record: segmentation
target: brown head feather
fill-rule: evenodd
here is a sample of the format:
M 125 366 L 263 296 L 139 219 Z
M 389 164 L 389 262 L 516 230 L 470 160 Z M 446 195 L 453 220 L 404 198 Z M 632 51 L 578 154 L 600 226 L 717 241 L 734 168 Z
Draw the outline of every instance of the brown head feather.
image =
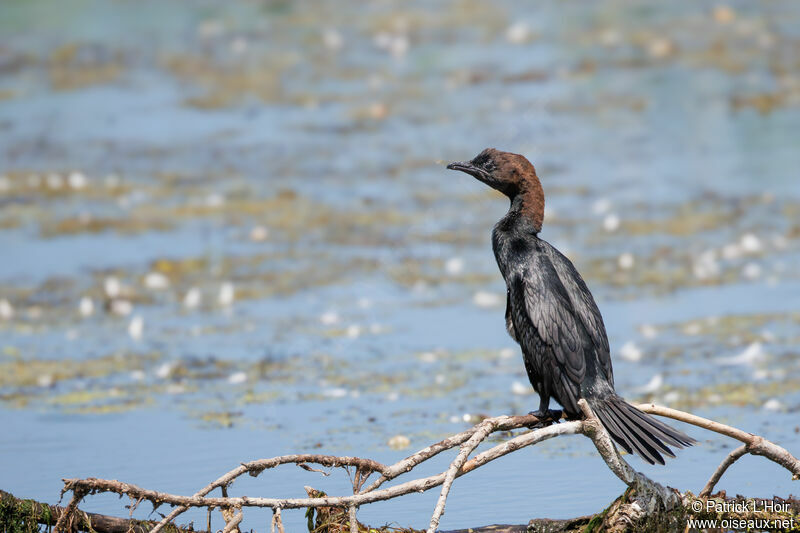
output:
M 543 189 L 534 167 L 523 155 L 496 151 L 495 160 L 498 166 L 497 175 L 501 179 L 510 181 L 516 185 L 516 194 L 520 196 L 522 201 L 521 213 L 531 220 L 537 232 L 541 231 L 543 222 L 545 201 Z
M 519 201 L 520 213 L 530 220 L 537 234 L 542 228 L 544 212 L 544 196 L 542 187 L 533 165 L 522 155 L 497 150 L 493 148 L 487 148 L 470 161 L 458 162 L 448 165 L 449 169 L 458 170 L 468 173 L 491 187 L 503 193 L 510 198 L 512 202 Z

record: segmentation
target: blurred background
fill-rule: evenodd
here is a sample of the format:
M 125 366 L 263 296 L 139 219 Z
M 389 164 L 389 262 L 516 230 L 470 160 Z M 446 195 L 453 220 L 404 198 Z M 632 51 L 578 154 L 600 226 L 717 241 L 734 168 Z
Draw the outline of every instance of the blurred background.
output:
M 507 210 L 507 200 L 465 175 L 444 170 L 446 162 L 471 158 L 487 145 L 524 154 L 536 165 L 548 199 L 543 237 L 570 256 L 596 296 L 609 332 L 618 390 L 631 401 L 654 401 L 727 422 L 800 452 L 800 260 L 800 4 L 793 2 L 686 3 L 411 1 L 298 1 L 176 2 L 7 0 L 0 10 L 0 489 L 54 503 L 64 477 L 113 477 L 162 491 L 190 494 L 242 461 L 295 452 L 357 455 L 391 463 L 488 415 L 525 413 L 537 407 L 517 347 L 504 331 L 504 286 L 490 249 L 490 228 Z M 522 450 L 458 480 L 449 500 L 442 529 L 597 513 L 624 490 L 584 438 L 563 438 Z M 631 458 L 632 464 L 671 486 L 698 491 L 734 442 L 692 428 L 700 443 L 659 469 Z M 304 497 L 303 485 L 345 495 L 350 483 L 340 471 L 330 477 L 287 466 L 235 484 L 232 494 Z M 766 460 L 746 457 L 732 468 L 718 488 L 759 498 L 798 492 L 786 473 Z M 425 527 L 439 490 L 361 508 L 359 518 L 368 524 Z M 120 500 L 97 496 L 84 509 L 125 516 Z M 289 531 L 305 529 L 302 510 L 284 513 Z M 264 528 L 268 512 L 246 514 L 244 527 Z M 436 473 L 450 460 L 446 456 L 419 474 Z

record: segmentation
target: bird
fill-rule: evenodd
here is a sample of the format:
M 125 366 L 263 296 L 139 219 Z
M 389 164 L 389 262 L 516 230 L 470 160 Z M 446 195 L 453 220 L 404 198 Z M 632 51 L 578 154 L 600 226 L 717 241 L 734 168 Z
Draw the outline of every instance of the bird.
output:
M 531 412 L 543 423 L 557 422 L 563 415 L 574 421 L 584 418 L 577 402 L 583 398 L 614 441 L 628 453 L 634 453 L 650 464 L 665 464 L 663 456 L 676 457 L 670 447 L 683 448 L 696 442 L 693 438 L 641 411 L 615 392 L 609 344 L 602 316 L 587 285 L 571 261 L 549 243 L 539 237 L 543 225 L 545 200 L 543 189 L 534 167 L 523 155 L 486 148 L 471 160 L 451 163 L 445 168 L 466 173 L 508 197 L 510 204 L 507 214 L 497 222 L 492 231 L 493 252 L 507 288 L 505 320 L 507 332 L 520 345 L 527 375 L 540 400 L 538 410 Z M 563 408 L 563 412 L 549 408 L 551 399 L 555 399 Z

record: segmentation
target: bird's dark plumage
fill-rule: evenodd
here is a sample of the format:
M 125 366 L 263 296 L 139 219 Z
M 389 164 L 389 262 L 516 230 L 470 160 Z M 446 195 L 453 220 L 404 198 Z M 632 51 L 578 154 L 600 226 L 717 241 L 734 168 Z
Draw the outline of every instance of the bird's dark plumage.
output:
M 548 417 L 550 398 L 557 399 L 569 418 L 580 418 L 579 399 L 584 398 L 617 444 L 630 453 L 635 453 L 647 462 L 664 464 L 663 454 L 674 457 L 668 445 L 680 448 L 693 444 L 694 439 L 642 412 L 616 394 L 608 341 L 602 317 L 586 284 L 571 262 L 555 248 L 538 236 L 543 222 L 544 194 L 533 165 L 523 156 L 487 148 L 471 161 L 449 164 L 448 168 L 465 172 L 508 196 L 511 201 L 509 212 L 496 224 L 492 233 L 492 244 L 496 259 L 507 286 L 506 326 L 510 335 L 520 344 L 528 377 L 540 397 L 539 416 Z

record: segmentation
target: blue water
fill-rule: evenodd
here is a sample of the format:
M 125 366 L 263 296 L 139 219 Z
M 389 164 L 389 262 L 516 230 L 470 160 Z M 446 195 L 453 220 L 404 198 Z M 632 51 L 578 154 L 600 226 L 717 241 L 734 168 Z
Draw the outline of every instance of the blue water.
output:
M 719 419 L 800 452 L 798 379 L 800 214 L 797 69 L 791 58 L 800 11 L 793 2 L 732 5 L 732 20 L 703 5 L 668 5 L 631 9 L 625 3 L 500 5 L 473 3 L 336 4 L 106 2 L 3 2 L 0 11 L 0 298 L 14 313 L 0 321 L 0 487 L 20 496 L 55 502 L 64 477 L 108 477 L 178 494 L 190 494 L 242 461 L 296 452 L 359 455 L 390 463 L 467 426 L 463 415 L 524 413 L 536 406 L 535 396 L 513 393 L 527 383 L 517 349 L 503 328 L 503 285 L 488 244 L 491 227 L 507 208 L 506 201 L 466 176 L 443 170 L 446 162 L 470 158 L 488 145 L 525 154 L 534 162 L 544 185 L 548 206 L 543 237 L 570 255 L 594 292 L 608 328 L 618 390 L 632 401 L 655 401 Z M 456 481 L 441 527 L 449 529 L 596 513 L 622 492 L 622 485 L 597 458 L 588 440 L 570 436 L 514 453 Z M 697 492 L 734 442 L 684 426 L 700 442 L 661 469 L 630 462 L 664 484 Z M 237 482 L 231 493 L 302 498 L 306 484 L 333 494 L 348 494 L 349 482 L 341 471 L 327 477 L 288 466 Z M 744 458 L 727 473 L 718 488 L 759 498 L 797 492 L 786 473 L 762 458 Z M 425 528 L 439 490 L 360 508 L 360 521 Z M 87 498 L 84 509 L 124 516 L 124 502 L 106 495 Z M 739 366 L 723 363 L 756 344 L 761 356 Z M 449 464 L 447 455 L 420 467 L 420 475 L 436 474 Z M 269 513 L 250 512 L 243 526 L 263 529 Z M 306 527 L 302 511 L 284 513 L 291 531 Z M 395 434 L 409 437 L 410 448 L 392 451 L 387 443 Z M 148 272 L 166 276 L 167 288 L 147 287 Z M 640 360 L 621 357 L 629 341 L 642 351 Z M 131 303 L 131 314 L 109 312 L 116 300 Z M 233 302 L 218 301 L 225 282 L 234 286 Z M 94 303 L 89 317 L 78 312 L 82 297 Z M 85 187 L 69 185 L 74 170 L 85 175 Z M 115 354 L 115 364 L 97 371 L 97 360 Z M 648 393 L 640 388 L 657 375 L 663 384 Z M 109 277 L 120 281 L 120 294 L 108 294 Z M 635 258 L 631 269 L 619 266 L 626 252 Z M 201 295 L 197 307 L 185 303 L 192 290 Z M 203 526 L 204 514 L 186 516 Z

